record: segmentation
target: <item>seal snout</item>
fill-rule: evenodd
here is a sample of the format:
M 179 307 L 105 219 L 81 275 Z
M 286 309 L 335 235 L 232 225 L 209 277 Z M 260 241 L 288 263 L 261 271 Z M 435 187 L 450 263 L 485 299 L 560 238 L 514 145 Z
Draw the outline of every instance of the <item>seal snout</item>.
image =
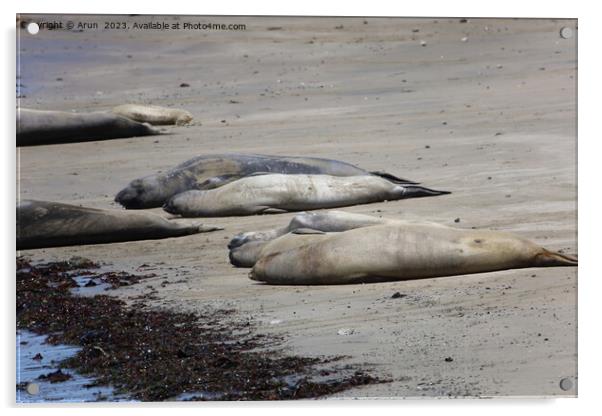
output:
M 174 202 L 173 198 L 171 198 L 166 202 L 164 203 L 162 207 L 164 211 L 165 211 L 172 214 L 179 214 L 179 213 L 174 203 Z
M 114 201 L 118 203 L 127 209 L 137 209 L 142 208 L 140 200 L 138 197 L 138 193 L 133 189 L 131 187 L 127 187 L 122 190 L 115 196 Z
M 229 260 L 231 264 L 232 265 L 236 267 L 247 267 L 247 265 L 245 261 L 244 262 L 242 258 L 239 258 L 240 256 L 239 250 L 234 249 L 229 251 Z
M 133 180 L 129 185 L 118 192 L 114 199 L 114 201 L 118 203 L 127 209 L 140 209 L 145 208 L 142 196 L 144 192 L 144 188 L 140 180 Z
M 248 240 L 245 236 L 241 235 L 237 235 L 232 238 L 228 244 L 228 249 L 232 250 L 233 249 L 241 246 L 245 244 Z
M 170 198 L 162 205 L 162 209 L 167 212 L 171 214 L 179 215 L 183 214 L 179 208 L 179 204 L 177 203 L 178 197 L 178 195 L 175 195 Z
M 248 276 L 250 279 L 256 281 L 261 282 L 263 281 L 259 279 L 256 272 L 255 271 L 254 267 L 249 273 Z

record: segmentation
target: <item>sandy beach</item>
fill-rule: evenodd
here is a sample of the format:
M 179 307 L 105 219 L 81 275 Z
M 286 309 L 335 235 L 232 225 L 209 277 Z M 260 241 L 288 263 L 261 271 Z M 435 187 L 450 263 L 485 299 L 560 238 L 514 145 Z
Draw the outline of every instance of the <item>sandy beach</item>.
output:
M 123 103 L 143 103 L 186 109 L 196 117 L 193 126 L 164 127 L 164 135 L 92 142 L 17 148 L 19 198 L 57 201 L 94 207 L 119 208 L 112 198 L 133 179 L 163 171 L 196 155 L 229 152 L 326 157 L 346 161 L 370 171 L 386 171 L 432 188 L 452 191 L 450 195 L 348 207 L 346 211 L 390 218 L 422 219 L 458 227 L 508 231 L 530 239 L 549 249 L 577 254 L 576 20 L 335 18 L 237 17 L 68 17 L 74 21 L 99 22 L 100 29 L 42 31 L 35 36 L 19 31 L 21 107 L 41 109 L 89 111 L 109 109 Z M 155 305 L 176 310 L 200 311 L 207 307 L 233 307 L 241 318 L 252 318 L 262 332 L 284 336 L 286 350 L 306 356 L 347 355 L 345 362 L 367 368 L 394 381 L 347 390 L 336 397 L 509 396 L 577 396 L 577 268 L 536 268 L 401 282 L 341 286 L 287 287 L 262 285 L 247 278 L 248 270 L 229 265 L 227 243 L 236 233 L 282 226 L 295 214 L 288 214 L 205 219 L 204 223 L 225 227 L 222 231 L 161 240 L 35 250 L 20 252 L 33 260 L 53 261 L 79 255 L 132 273 L 142 265 L 159 276 L 142 284 L 116 291 L 124 300 L 155 288 L 158 296 Z M 102 30 L 103 21 L 209 22 L 246 25 L 245 30 L 215 31 L 183 30 Z M 559 35 L 562 27 L 572 27 L 574 36 L 566 40 Z M 574 387 L 564 392 L 558 383 L 568 377 Z M 54 20 L 27 15 L 26 20 Z M 169 217 L 161 208 L 151 211 Z

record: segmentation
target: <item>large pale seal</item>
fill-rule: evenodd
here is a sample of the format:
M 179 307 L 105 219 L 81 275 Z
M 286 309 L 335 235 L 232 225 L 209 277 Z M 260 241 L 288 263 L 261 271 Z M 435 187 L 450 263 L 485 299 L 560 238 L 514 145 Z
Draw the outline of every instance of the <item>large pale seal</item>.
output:
M 129 185 L 116 195 L 115 201 L 129 209 L 138 209 L 160 207 L 170 198 L 179 193 L 190 190 L 201 190 L 212 189 L 249 175 L 261 172 L 266 172 L 288 174 L 325 174 L 337 176 L 348 176 L 373 175 L 385 178 L 395 183 L 412 184 L 416 183 L 381 172 L 369 172 L 350 164 L 336 160 L 320 158 L 228 153 L 198 156 L 162 173 L 151 175 L 131 181 Z
M 415 185 L 400 185 L 376 176 L 348 176 L 342 177 L 326 175 L 284 174 L 257 174 L 248 176 L 214 189 L 202 191 L 188 191 L 175 195 L 165 204 L 164 209 L 168 212 L 188 217 L 239 216 L 248 215 L 297 211 L 339 207 L 415 197 L 434 196 L 449 193 L 445 191 L 437 191 Z
M 75 113 L 59 111 L 48 111 L 25 109 L 17 110 L 17 146 L 27 146 L 99 140 L 143 136 L 159 134 L 160 133 L 148 124 L 140 123 L 119 115 L 107 112 Z
M 263 253 L 263 248 L 272 241 L 278 240 L 277 247 L 284 241 L 279 237 L 303 229 L 324 232 L 340 232 L 363 227 L 391 222 L 392 220 L 367 215 L 350 213 L 343 211 L 326 211 L 322 212 L 302 212 L 295 215 L 286 226 L 268 230 L 247 232 L 241 233 L 233 237 L 228 244 L 230 263 L 238 267 L 252 267 Z M 301 241 L 297 236 L 296 241 Z M 308 234 L 306 230 L 304 234 Z
M 108 243 L 173 237 L 217 230 L 221 228 L 194 224 L 190 224 L 168 220 L 158 215 L 146 212 L 130 212 L 118 210 L 97 209 L 45 201 L 23 200 L 17 207 L 17 250 L 51 247 Z
M 250 273 L 251 279 L 272 284 L 301 285 L 354 283 L 416 279 L 486 272 L 518 268 L 560 266 L 576 266 L 578 260 L 574 257 L 549 251 L 536 244 L 518 236 L 500 232 L 476 230 L 464 230 L 428 223 L 401 223 L 378 225 L 331 234 L 323 238 L 303 241 L 300 246 L 275 251 L 260 257 Z
M 146 122 L 153 125 L 183 125 L 188 124 L 193 120 L 193 116 L 187 111 L 179 109 L 169 108 L 151 105 L 129 104 L 123 104 L 112 109 L 113 113 L 120 115 L 139 122 Z

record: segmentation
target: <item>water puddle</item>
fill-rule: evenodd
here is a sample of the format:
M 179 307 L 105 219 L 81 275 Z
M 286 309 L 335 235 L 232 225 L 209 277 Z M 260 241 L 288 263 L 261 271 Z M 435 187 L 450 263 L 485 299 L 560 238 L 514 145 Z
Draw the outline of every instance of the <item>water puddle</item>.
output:
M 112 286 L 110 284 L 102 281 L 95 275 L 76 275 L 72 276 L 73 280 L 78 284 L 78 287 L 75 287 L 70 290 L 73 295 L 80 296 L 93 296 L 97 295 L 102 294 Z
M 173 400 L 178 401 L 187 401 L 208 400 L 218 400 L 223 398 L 226 394 L 219 392 L 187 392 L 179 395 Z
M 24 330 L 19 330 L 17 334 L 17 341 L 16 346 L 17 350 L 17 386 L 16 399 L 17 403 L 72 402 L 121 401 L 131 401 L 127 397 L 115 394 L 113 387 L 103 386 L 95 386 L 93 378 L 85 377 L 71 370 L 61 368 L 59 374 L 60 362 L 74 355 L 79 351 L 78 347 L 63 345 L 57 345 L 45 344 L 46 336 L 37 334 Z
M 47 335 L 39 335 L 27 330 L 18 330 L 17 335 L 16 351 L 17 355 L 17 390 L 16 397 L 18 403 L 63 402 L 127 401 L 132 400 L 124 396 L 115 394 L 113 388 L 108 386 L 97 386 L 94 379 L 83 376 L 70 369 L 61 368 L 60 363 L 66 359 L 72 357 L 81 349 L 77 346 L 63 345 L 55 345 L 46 343 Z M 64 272 L 75 284 L 69 290 L 73 296 L 91 297 L 105 293 L 114 286 L 109 281 L 111 277 L 121 279 L 121 275 L 112 276 L 109 272 L 104 273 L 101 268 L 91 272 L 84 273 L 78 272 Z M 24 273 L 31 273 L 31 268 L 26 267 L 19 270 Z M 50 287 L 60 286 L 60 282 L 49 282 Z M 122 279 L 128 279 L 127 275 Z

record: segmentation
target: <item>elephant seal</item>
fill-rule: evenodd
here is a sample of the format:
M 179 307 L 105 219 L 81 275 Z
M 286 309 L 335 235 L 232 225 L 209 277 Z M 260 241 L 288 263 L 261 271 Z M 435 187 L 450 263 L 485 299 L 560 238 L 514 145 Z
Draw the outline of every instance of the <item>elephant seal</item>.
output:
M 415 185 L 400 185 L 376 176 L 350 176 L 342 177 L 326 175 L 282 174 L 254 174 L 214 189 L 202 191 L 188 191 L 175 195 L 164 206 L 164 210 L 170 213 L 190 217 L 237 216 L 339 207 L 415 197 L 434 196 L 449 193 L 445 191 L 437 191 Z
M 160 207 L 170 198 L 176 194 L 190 190 L 203 190 L 212 189 L 223 185 L 254 173 L 265 172 L 288 174 L 326 174 L 336 176 L 348 176 L 373 175 L 382 177 L 394 183 L 407 184 L 418 184 L 415 182 L 406 180 L 387 173 L 379 172 L 368 172 L 353 165 L 343 162 L 329 159 L 306 157 L 296 157 L 230 153 L 226 154 L 206 155 L 195 157 L 163 173 L 156 174 L 133 180 L 115 196 L 115 201 L 128 209 L 139 209 Z
M 138 122 L 146 122 L 152 125 L 183 125 L 188 124 L 193 120 L 193 116 L 185 110 L 161 107 L 152 105 L 126 104 L 115 107 L 111 111 L 116 114 Z
M 577 266 L 577 258 L 563 254 L 551 252 L 523 238 L 502 232 L 475 230 L 465 230 L 427 223 L 402 223 L 378 225 L 331 234 L 324 238 L 295 248 L 272 252 L 261 257 L 250 272 L 250 279 L 271 284 L 296 285 L 340 284 L 417 279 L 486 272 L 518 268 L 562 266 Z
M 342 211 L 327 211 L 325 212 L 303 212 L 295 215 L 286 226 L 269 230 L 241 233 L 233 237 L 228 244 L 230 263 L 237 267 L 252 267 L 259 258 L 264 247 L 275 240 L 281 241 L 280 237 L 299 230 L 311 230 L 319 232 L 340 232 L 372 225 L 388 223 L 396 220 L 390 220 L 367 215 L 350 213 Z M 308 234 L 306 231 L 302 234 Z
M 117 210 L 96 209 L 46 201 L 25 200 L 17 205 L 17 250 L 21 250 L 63 246 L 97 244 L 174 237 L 217 230 L 221 228 L 197 224 L 191 225 L 167 220 L 158 215 L 146 212 L 129 212 Z
M 88 141 L 154 135 L 160 133 L 148 124 L 140 123 L 112 113 L 105 112 L 75 113 L 59 111 L 48 111 L 25 109 L 17 109 L 17 147 Z
M 274 253 L 299 247 L 319 241 L 333 234 L 311 229 L 299 228 L 269 241 L 251 241 L 239 247 L 230 250 L 229 255 L 231 264 L 237 267 L 253 267 L 258 260 L 263 257 Z

